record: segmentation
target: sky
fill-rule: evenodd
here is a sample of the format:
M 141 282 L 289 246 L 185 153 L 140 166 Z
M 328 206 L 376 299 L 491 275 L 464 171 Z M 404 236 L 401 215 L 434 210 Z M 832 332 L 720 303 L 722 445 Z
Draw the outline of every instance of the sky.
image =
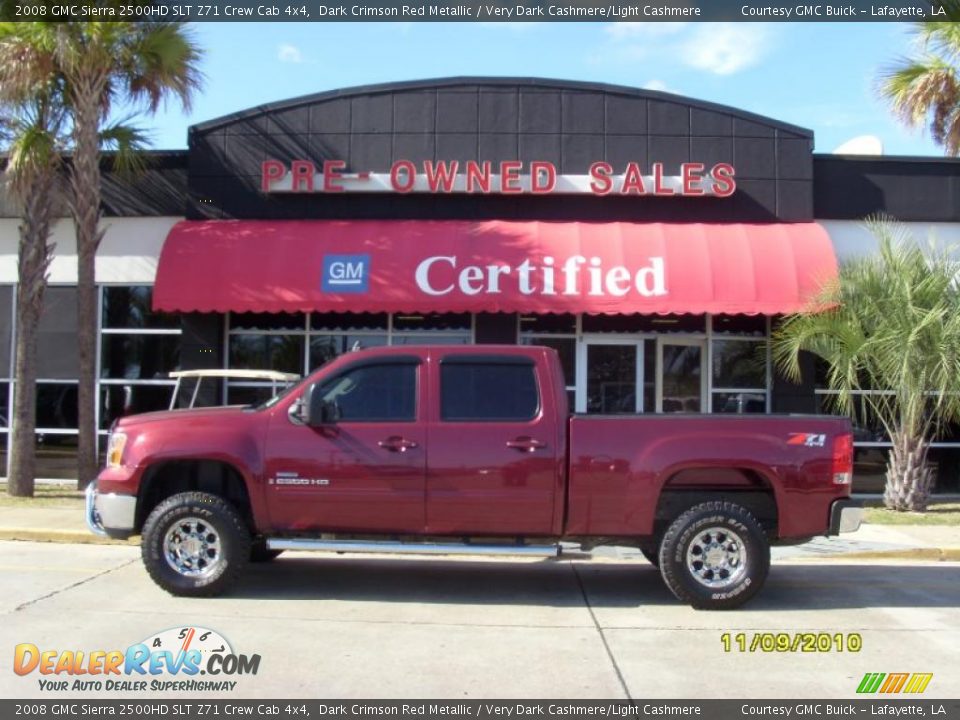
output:
M 153 117 L 141 119 L 156 149 L 186 148 L 188 126 L 258 105 L 334 89 L 374 83 L 465 75 L 539 77 L 601 82 L 657 90 L 731 106 L 814 130 L 816 152 L 829 153 L 849 139 L 867 134 L 880 137 L 886 155 L 943 155 L 926 133 L 901 127 L 876 91 L 878 74 L 890 63 L 911 51 L 914 42 L 910 23 L 302 23 L 194 23 L 190 28 L 205 53 L 201 67 L 207 79 L 188 114 L 174 103 Z

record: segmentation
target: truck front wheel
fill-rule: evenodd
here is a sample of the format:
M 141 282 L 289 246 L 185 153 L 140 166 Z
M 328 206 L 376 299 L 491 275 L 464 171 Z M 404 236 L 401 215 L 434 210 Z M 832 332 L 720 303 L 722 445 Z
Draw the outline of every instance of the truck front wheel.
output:
M 730 502 L 712 501 L 699 504 L 682 513 L 669 527 L 662 540 L 659 557 L 661 573 L 668 587 L 678 599 L 698 609 L 731 609 L 743 605 L 759 591 L 767 576 L 770 562 L 769 542 L 759 523 L 745 507 Z
M 200 492 L 186 492 L 172 496 L 161 503 L 151 512 L 144 525 L 142 536 L 142 559 L 152 579 L 161 587 L 173 595 L 184 596 L 214 596 L 222 593 L 236 581 L 250 557 L 250 534 L 241 517 L 232 505 L 218 496 Z

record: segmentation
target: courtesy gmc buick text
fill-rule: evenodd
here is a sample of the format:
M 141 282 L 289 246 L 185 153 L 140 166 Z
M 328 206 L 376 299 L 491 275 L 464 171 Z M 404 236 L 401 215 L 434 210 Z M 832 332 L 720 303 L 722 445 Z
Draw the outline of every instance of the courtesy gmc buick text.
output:
M 862 511 L 850 498 L 853 446 L 848 419 L 828 416 L 672 415 L 570 416 L 561 365 L 554 350 L 538 347 L 485 345 L 464 347 L 389 347 L 351 352 L 332 361 L 292 388 L 260 406 L 184 410 L 129 416 L 117 422 L 109 439 L 106 467 L 87 491 L 87 521 L 94 532 L 122 538 L 141 533 L 143 562 L 156 583 L 174 595 L 209 596 L 221 593 L 236 581 L 248 561 L 269 561 L 285 549 L 434 554 L 557 555 L 560 541 L 579 543 L 585 550 L 603 545 L 636 546 L 658 568 L 675 597 L 698 608 L 734 608 L 758 593 L 769 570 L 771 543 L 799 543 L 816 536 L 857 529 Z

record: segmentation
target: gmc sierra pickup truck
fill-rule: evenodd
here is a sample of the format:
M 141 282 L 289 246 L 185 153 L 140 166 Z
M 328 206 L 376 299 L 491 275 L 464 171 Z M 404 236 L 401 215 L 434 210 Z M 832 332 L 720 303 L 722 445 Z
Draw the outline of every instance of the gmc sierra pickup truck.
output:
M 335 359 L 286 392 L 259 406 L 169 411 L 131 416 L 117 422 L 110 435 L 105 468 L 87 492 L 87 519 L 92 531 L 118 538 L 142 534 L 142 558 L 153 581 L 174 595 L 211 596 L 227 590 L 249 561 L 266 561 L 287 549 L 438 554 L 558 554 L 561 540 L 589 549 L 602 545 L 633 546 L 657 566 L 675 597 L 698 608 L 732 608 L 743 604 L 760 590 L 769 569 L 771 545 L 857 529 L 861 510 L 850 498 L 853 446 L 848 420 L 836 417 L 747 415 L 569 416 L 560 360 L 551 348 L 518 346 L 392 347 L 353 352 Z

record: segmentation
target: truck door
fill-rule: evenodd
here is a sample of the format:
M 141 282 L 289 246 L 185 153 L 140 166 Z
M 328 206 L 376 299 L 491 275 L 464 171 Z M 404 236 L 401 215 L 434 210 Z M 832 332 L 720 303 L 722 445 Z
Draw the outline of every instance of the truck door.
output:
M 333 531 L 422 532 L 424 527 L 424 501 L 426 464 L 425 431 L 419 417 L 422 408 L 419 399 L 424 376 L 419 355 L 372 358 L 352 364 L 318 381 L 315 391 L 334 404 L 339 418 L 332 425 L 319 428 L 301 425 L 295 417 L 280 412 L 271 422 L 266 452 L 265 487 L 272 524 L 279 530 L 322 530 Z
M 521 534 L 551 533 L 560 469 L 558 465 L 556 414 L 549 387 L 539 387 L 535 365 L 529 357 L 516 355 L 448 354 L 431 367 L 440 400 L 432 399 L 432 417 L 428 426 L 427 531 L 433 533 Z

